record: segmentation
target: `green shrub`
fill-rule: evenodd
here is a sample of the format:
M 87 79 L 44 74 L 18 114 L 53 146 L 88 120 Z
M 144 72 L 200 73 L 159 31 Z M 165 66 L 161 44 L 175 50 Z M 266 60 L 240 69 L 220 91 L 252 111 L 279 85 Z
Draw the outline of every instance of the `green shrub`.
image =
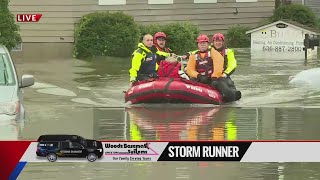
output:
M 5 46 L 10 50 L 13 48 L 22 41 L 21 37 L 18 31 L 19 31 L 19 27 L 16 23 L 15 25 L 15 18 L 13 14 L 9 11 L 8 5 L 9 1 L 7 0 L 0 0 L 0 44 L 2 44 Z
M 177 54 L 184 54 L 187 52 L 196 48 L 196 39 L 200 32 L 198 27 L 188 22 L 184 23 L 173 23 L 161 25 L 157 24 L 140 25 L 134 22 L 134 18 L 121 12 L 114 13 L 102 12 L 96 12 L 94 13 L 88 14 L 82 17 L 75 29 L 75 35 L 74 56 L 77 58 L 90 58 L 98 56 L 129 57 L 136 48 L 139 41 L 141 42 L 143 35 L 148 34 L 154 35 L 157 32 L 161 31 L 167 34 L 168 38 L 167 42 L 167 46 L 173 50 Z
M 143 36 L 147 34 L 151 34 L 153 36 L 155 33 L 163 30 L 162 26 L 158 24 L 154 24 L 144 25 L 139 24 L 140 35 L 140 39 L 138 40 L 142 41 L 143 40 Z
M 237 25 L 236 25 L 229 28 L 226 34 L 226 39 L 228 47 L 233 48 L 245 48 L 250 47 L 251 42 L 250 37 L 250 35 L 247 35 L 246 32 L 247 31 L 251 29 L 251 28 L 243 26 Z
M 310 27 L 315 27 L 316 23 L 316 16 L 314 12 L 308 7 L 303 5 L 297 4 L 292 4 L 288 5 L 282 5 L 274 11 L 274 13 L 272 17 L 270 18 L 272 22 L 277 21 L 283 19 L 288 19 Z
M 320 29 L 320 18 L 318 18 L 317 17 L 316 22 L 315 24 L 316 28 Z
M 148 34 L 154 35 L 156 32 L 161 31 L 165 33 L 168 37 L 167 43 L 166 46 L 173 50 L 174 53 L 179 54 L 184 54 L 189 51 L 197 48 L 196 43 L 196 39 L 200 32 L 199 28 L 191 23 L 187 22 L 183 22 L 185 23 L 171 23 L 163 25 L 156 24 L 148 25 L 144 25 L 140 26 L 140 29 L 141 35 Z
M 169 47 L 177 54 L 184 54 L 189 51 L 197 48 L 196 41 L 196 40 L 200 33 L 200 29 L 196 26 L 191 23 L 185 22 L 187 23 L 176 23 L 168 24 L 163 27 L 164 31 L 168 36 L 169 37 L 168 42 L 168 47 Z
M 138 42 L 139 38 L 139 29 L 137 25 L 132 17 L 121 12 L 112 13 L 106 12 L 95 12 L 86 15 L 82 17 L 80 21 L 75 30 L 75 37 L 74 56 L 77 58 L 88 58 L 96 56 L 104 56 L 123 57 L 127 57 L 131 55 L 135 48 Z

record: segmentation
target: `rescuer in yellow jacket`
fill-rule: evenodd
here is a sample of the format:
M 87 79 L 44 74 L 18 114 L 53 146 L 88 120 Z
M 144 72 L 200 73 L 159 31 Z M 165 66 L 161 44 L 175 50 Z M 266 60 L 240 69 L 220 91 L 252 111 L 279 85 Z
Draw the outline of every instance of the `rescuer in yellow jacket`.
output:
M 132 65 L 130 71 L 129 69 L 130 79 L 130 83 L 131 87 L 136 81 L 148 80 L 146 79 L 153 78 L 157 78 L 158 63 L 157 65 L 158 56 L 163 56 L 167 57 L 170 56 L 170 53 L 164 52 L 162 52 L 156 49 L 153 43 L 153 36 L 149 34 L 148 34 L 143 37 L 143 42 L 138 44 L 138 48 L 133 52 L 132 57 Z
M 216 50 L 220 52 L 225 59 L 224 72 L 224 76 L 230 76 L 234 72 L 237 67 L 237 62 L 235 58 L 234 51 L 233 49 L 230 49 L 226 47 L 224 42 L 225 40 L 225 39 L 224 35 L 220 33 L 217 33 L 213 35 L 212 40 L 212 46 L 210 46 L 216 49 Z
M 227 48 L 225 44 L 225 39 L 224 35 L 220 33 L 217 33 L 213 35 L 212 40 L 212 47 L 219 51 L 224 58 L 225 59 L 224 63 L 224 72 L 222 76 L 226 78 L 225 79 L 229 87 L 233 89 L 235 94 L 236 99 L 234 100 L 239 100 L 241 97 L 241 92 L 237 90 L 230 76 L 232 75 L 237 67 L 237 62 L 234 54 L 234 50 L 232 49 Z
M 138 44 L 138 48 L 133 52 L 132 57 L 132 66 L 130 70 L 129 71 L 130 76 L 130 80 L 131 86 L 134 82 L 138 81 L 145 80 L 149 78 L 154 78 L 157 74 L 158 65 L 156 64 L 157 57 L 156 53 L 152 51 L 153 42 L 153 38 L 152 35 L 148 34 L 143 37 L 143 42 Z

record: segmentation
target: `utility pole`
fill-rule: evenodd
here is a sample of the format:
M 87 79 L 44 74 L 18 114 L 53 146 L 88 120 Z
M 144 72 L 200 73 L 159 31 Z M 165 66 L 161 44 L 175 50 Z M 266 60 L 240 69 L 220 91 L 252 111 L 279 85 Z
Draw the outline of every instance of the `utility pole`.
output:
M 303 48 L 305 55 L 305 60 L 307 60 L 307 51 L 310 45 L 309 41 L 310 43 L 309 39 L 310 41 L 309 36 L 309 34 L 305 34 L 304 44 L 304 48 Z

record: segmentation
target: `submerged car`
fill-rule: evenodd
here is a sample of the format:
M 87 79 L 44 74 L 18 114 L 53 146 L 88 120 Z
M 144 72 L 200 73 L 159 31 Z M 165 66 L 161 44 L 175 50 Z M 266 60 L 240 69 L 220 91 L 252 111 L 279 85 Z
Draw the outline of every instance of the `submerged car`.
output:
M 0 120 L 25 120 L 25 110 L 23 104 L 23 88 L 31 86 L 34 84 L 34 77 L 31 75 L 22 75 L 21 80 L 18 78 L 18 74 L 14 63 L 7 48 L 0 44 Z

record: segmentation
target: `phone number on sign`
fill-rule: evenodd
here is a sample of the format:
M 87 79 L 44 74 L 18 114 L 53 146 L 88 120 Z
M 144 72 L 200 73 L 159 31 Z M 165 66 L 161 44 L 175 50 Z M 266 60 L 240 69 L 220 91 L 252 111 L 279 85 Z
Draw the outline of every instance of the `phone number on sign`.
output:
M 295 47 L 279 46 L 263 46 L 262 49 L 264 51 L 268 51 L 283 52 L 302 52 L 303 50 L 303 48 L 301 47 Z

